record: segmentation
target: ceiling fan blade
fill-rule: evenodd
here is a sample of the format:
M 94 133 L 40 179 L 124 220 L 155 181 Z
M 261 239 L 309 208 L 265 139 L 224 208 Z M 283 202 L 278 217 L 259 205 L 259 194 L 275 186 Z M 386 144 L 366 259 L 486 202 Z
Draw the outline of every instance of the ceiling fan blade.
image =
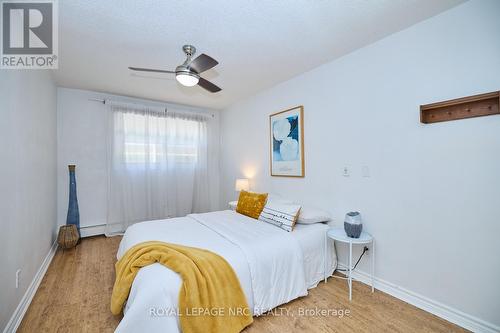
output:
M 199 80 L 198 85 L 207 90 L 213 93 L 214 93 L 218 92 L 222 90 L 221 88 L 212 83 L 207 80 L 200 77 Z
M 143 68 L 133 67 L 128 67 L 130 70 L 137 71 L 151 72 L 166 73 L 175 74 L 175 71 L 160 70 L 156 69 Z
M 190 68 L 198 73 L 198 74 L 210 69 L 217 65 L 218 63 L 216 60 L 205 54 L 201 54 L 201 55 L 194 59 L 189 65 Z

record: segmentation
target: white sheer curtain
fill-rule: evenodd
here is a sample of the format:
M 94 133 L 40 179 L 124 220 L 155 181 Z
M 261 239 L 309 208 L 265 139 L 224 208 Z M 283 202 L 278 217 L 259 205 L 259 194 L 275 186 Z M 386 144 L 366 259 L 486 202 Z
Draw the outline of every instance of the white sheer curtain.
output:
M 160 109 L 111 102 L 107 102 L 108 122 L 108 212 L 106 234 L 111 235 L 123 232 L 130 225 L 137 222 L 185 215 L 194 212 L 204 212 L 210 209 L 207 152 L 207 119 L 205 115 L 177 113 Z

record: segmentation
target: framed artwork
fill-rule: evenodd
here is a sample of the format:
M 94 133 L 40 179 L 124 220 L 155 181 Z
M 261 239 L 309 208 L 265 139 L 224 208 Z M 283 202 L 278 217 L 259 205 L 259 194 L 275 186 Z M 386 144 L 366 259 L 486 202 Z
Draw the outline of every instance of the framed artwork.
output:
M 304 150 L 303 115 L 303 106 L 298 106 L 293 108 L 289 109 L 270 115 L 270 166 L 271 176 L 296 177 L 304 177 L 305 173 Z

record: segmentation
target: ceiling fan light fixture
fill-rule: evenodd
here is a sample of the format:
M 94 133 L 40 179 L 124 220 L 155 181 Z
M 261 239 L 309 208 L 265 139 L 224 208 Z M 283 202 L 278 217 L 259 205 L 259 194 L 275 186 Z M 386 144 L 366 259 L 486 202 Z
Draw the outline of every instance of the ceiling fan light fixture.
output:
M 175 74 L 176 76 L 176 80 L 182 85 L 188 87 L 198 86 L 212 93 L 216 93 L 222 90 L 221 88 L 209 81 L 201 77 L 200 74 L 216 66 L 218 63 L 215 59 L 205 54 L 200 55 L 194 59 L 191 58 L 196 53 L 196 48 L 191 45 L 184 45 L 183 50 L 186 56 L 186 60 L 180 65 L 176 67 L 175 71 L 159 69 L 136 67 L 129 67 L 130 70 L 137 71 L 162 73 Z
M 176 80 L 181 84 L 184 86 L 191 87 L 197 85 L 199 81 L 199 77 L 190 73 L 185 72 L 183 73 L 177 73 L 176 76 Z

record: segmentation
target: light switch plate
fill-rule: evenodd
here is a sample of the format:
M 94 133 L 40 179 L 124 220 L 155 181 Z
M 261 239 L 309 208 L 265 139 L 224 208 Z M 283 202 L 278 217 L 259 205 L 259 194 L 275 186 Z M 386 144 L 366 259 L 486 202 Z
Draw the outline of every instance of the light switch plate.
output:
M 368 177 L 366 178 L 370 177 L 370 172 L 369 167 L 365 165 L 365 166 L 362 167 L 362 176 L 364 177 Z

